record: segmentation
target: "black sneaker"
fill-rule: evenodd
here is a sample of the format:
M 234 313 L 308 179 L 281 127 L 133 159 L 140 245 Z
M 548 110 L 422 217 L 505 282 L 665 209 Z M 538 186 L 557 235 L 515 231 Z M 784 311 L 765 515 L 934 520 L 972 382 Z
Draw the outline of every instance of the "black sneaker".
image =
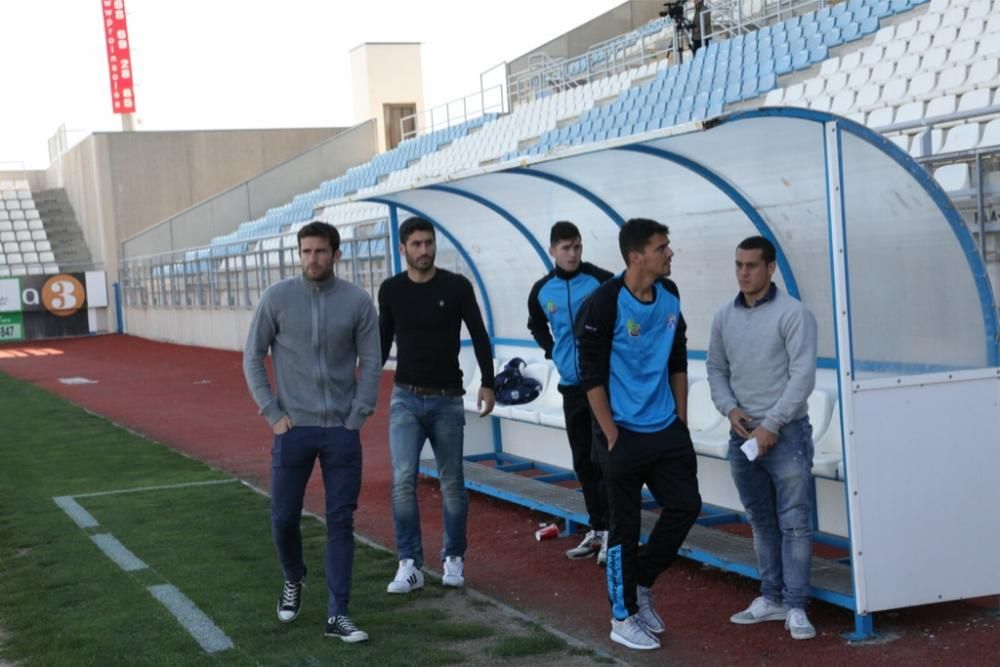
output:
M 277 604 L 277 612 L 279 621 L 285 623 L 289 623 L 295 620 L 299 614 L 301 607 L 302 594 L 302 589 L 304 585 L 304 579 L 297 582 L 285 581 L 283 585 L 282 592 Z
M 357 628 L 351 619 L 345 615 L 337 615 L 329 618 L 325 630 L 325 636 L 330 637 L 339 637 L 343 642 L 354 643 L 367 641 L 369 637 L 367 633 Z

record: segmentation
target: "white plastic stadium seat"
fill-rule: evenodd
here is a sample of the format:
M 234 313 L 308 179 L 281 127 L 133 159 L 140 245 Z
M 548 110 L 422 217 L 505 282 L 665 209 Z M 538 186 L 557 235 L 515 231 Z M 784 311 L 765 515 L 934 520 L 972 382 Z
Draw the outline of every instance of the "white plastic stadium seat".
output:
M 971 40 L 961 40 L 950 47 L 948 54 L 948 63 L 964 65 L 975 59 L 976 55 L 977 45 L 975 41 Z
M 955 192 L 969 189 L 971 185 L 969 173 L 969 168 L 967 164 L 952 164 L 940 167 L 934 171 L 934 178 L 942 188 L 947 192 Z
M 764 102 L 765 106 L 776 106 L 781 104 L 784 99 L 784 88 L 777 88 L 768 92 Z
M 848 81 L 848 87 L 851 89 L 856 91 L 861 89 L 871 79 L 871 69 L 865 66 L 861 66 L 853 70 L 850 74 Z
M 845 89 L 836 94 L 832 101 L 830 111 L 836 114 L 845 115 L 853 108 L 855 99 L 855 94 L 853 90 Z
M 967 9 L 966 18 L 966 24 L 975 20 L 987 18 L 990 14 L 991 0 L 977 0 L 970 3 Z
M 898 109 L 895 116 L 895 123 L 905 123 L 919 121 L 923 119 L 924 115 L 924 103 L 920 101 L 916 102 L 912 102 L 901 105 Z
M 957 108 L 959 112 L 969 111 L 990 106 L 991 102 L 991 91 L 986 88 L 980 88 L 963 94 Z
M 803 97 L 808 100 L 811 100 L 823 94 L 826 86 L 826 82 L 823 78 L 815 77 L 804 82 L 805 89 Z
M 693 381 L 689 389 L 688 402 L 688 427 L 692 433 L 709 431 L 719 425 L 725 419 L 716 409 L 711 399 L 710 386 L 706 380 Z
M 939 90 L 943 92 L 952 93 L 961 91 L 965 86 L 968 74 L 968 68 L 964 65 L 954 65 L 942 71 L 939 83 Z
M 858 109 L 865 110 L 871 110 L 882 107 L 881 100 L 881 86 L 874 83 L 869 83 L 858 91 L 855 104 Z
M 958 28 L 954 26 L 947 27 L 942 27 L 934 36 L 932 43 L 932 47 L 948 47 L 956 42 L 958 37 Z
M 873 128 L 879 128 L 891 125 L 894 121 L 894 107 L 882 107 L 872 111 L 867 118 L 867 126 Z
M 821 63 L 820 76 L 826 78 L 830 77 L 840 69 L 840 57 L 831 57 Z
M 814 110 L 827 112 L 831 110 L 832 100 L 828 95 L 822 95 L 810 101 L 809 108 Z
M 816 476 L 834 479 L 838 477 L 838 466 L 841 462 L 843 450 L 841 439 L 841 430 L 839 408 L 839 400 L 831 406 L 829 424 L 822 434 L 814 437 L 815 442 L 812 473 Z
M 941 148 L 942 152 L 964 151 L 976 148 L 980 144 L 981 130 L 979 123 L 973 122 L 956 126 L 948 131 L 945 139 Z
M 983 33 L 985 29 L 985 21 L 981 18 L 974 18 L 963 23 L 959 31 L 958 38 L 960 40 L 968 39 L 973 40 L 978 39 Z
M 911 80 L 907 93 L 908 96 L 916 100 L 926 100 L 932 97 L 937 93 L 936 89 L 937 77 L 935 73 L 927 71 L 923 71 L 914 76 Z
M 904 100 L 907 90 L 907 81 L 903 78 L 894 78 L 885 85 L 882 91 L 882 101 L 889 104 L 899 104 Z
M 896 26 L 885 26 L 877 31 L 873 44 L 879 46 L 883 46 L 895 40 Z
M 884 50 L 882 46 L 873 45 L 862 50 L 862 64 L 869 67 L 873 67 L 883 60 Z
M 919 20 L 919 25 L 918 32 L 925 34 L 933 34 L 938 29 L 941 24 L 941 15 L 934 13 L 928 13 Z
M 918 34 L 909 40 L 907 47 L 907 55 L 912 54 L 921 55 L 929 49 L 932 42 L 932 36 L 929 34 Z
M 825 95 L 833 96 L 846 88 L 848 83 L 848 74 L 842 71 L 836 73 L 827 80 L 825 91 Z
M 981 87 L 988 87 L 1000 78 L 1000 59 L 995 57 L 977 62 L 970 67 L 969 75 L 964 88 L 969 89 Z
M 897 60 L 903 56 L 906 52 L 907 41 L 902 39 L 889 42 L 885 47 L 885 51 L 884 55 L 885 61 L 890 62 Z
M 948 62 L 948 49 L 944 47 L 935 47 L 930 49 L 924 54 L 921 65 L 924 70 L 931 71 L 936 71 L 944 68 Z
M 905 21 L 897 26 L 895 34 L 895 41 L 899 41 L 903 39 L 908 40 L 912 38 L 917 33 L 918 25 L 918 21 L 915 19 L 910 19 Z
M 896 66 L 896 77 L 910 77 L 920 70 L 920 58 L 919 54 L 908 54 L 900 59 Z
M 861 65 L 861 61 L 862 55 L 860 51 L 852 51 L 847 53 L 841 58 L 840 71 L 849 73 L 852 70 Z
M 953 114 L 956 109 L 956 97 L 953 95 L 941 95 L 930 100 L 927 105 L 925 112 L 925 118 L 933 118 L 941 116 Z
M 797 83 L 799 84 L 794 84 L 786 88 L 784 102 L 785 104 L 792 105 L 798 102 L 804 98 L 804 92 L 805 88 L 803 83 Z
M 996 146 L 1000 146 L 1000 119 L 994 119 L 987 123 L 983 130 L 979 146 L 981 148 Z
M 941 23 L 941 28 L 960 26 L 963 22 L 965 17 L 965 7 L 953 7 L 944 13 Z
M 871 81 L 880 84 L 884 84 L 892 79 L 895 71 L 895 62 L 881 62 L 872 69 Z

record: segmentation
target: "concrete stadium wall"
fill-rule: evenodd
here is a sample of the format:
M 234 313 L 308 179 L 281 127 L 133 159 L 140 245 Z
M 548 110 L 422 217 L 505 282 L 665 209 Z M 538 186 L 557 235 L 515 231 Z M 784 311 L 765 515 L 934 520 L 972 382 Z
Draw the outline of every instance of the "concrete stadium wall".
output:
M 48 169 L 46 181 L 49 188 L 65 188 L 92 255 L 107 268 L 111 282 L 116 281 L 119 241 L 289 158 L 340 132 L 338 128 L 98 133 L 89 136 L 71 149 Z
M 371 120 L 340 133 L 316 146 L 241 183 L 218 193 L 135 234 L 122 238 L 121 256 L 134 257 L 205 245 L 214 237 L 232 231 L 240 223 L 260 217 L 270 208 L 290 201 L 295 195 L 312 189 L 323 182 L 343 174 L 349 167 L 365 162 L 375 155 L 377 146 L 376 121 Z
M 242 350 L 253 314 L 253 309 L 206 309 L 134 308 L 124 308 L 125 332 L 131 335 L 159 341 L 229 350 Z
M 46 189 L 46 172 L 42 170 L 0 170 L 0 181 L 10 181 L 27 180 L 29 184 L 30 189 L 35 192 Z
M 663 5 L 663 0 L 630 0 L 554 39 L 510 61 L 508 65 L 508 73 L 516 74 L 527 69 L 531 55 L 538 53 L 544 53 L 551 57 L 572 57 L 585 53 L 591 46 L 628 32 L 658 17 Z

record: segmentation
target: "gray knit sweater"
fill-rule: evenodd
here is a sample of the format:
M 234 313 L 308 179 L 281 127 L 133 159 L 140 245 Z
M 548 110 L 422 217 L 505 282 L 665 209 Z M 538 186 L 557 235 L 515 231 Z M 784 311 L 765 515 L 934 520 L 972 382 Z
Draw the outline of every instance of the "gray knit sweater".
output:
M 243 367 L 248 386 L 262 414 L 271 425 L 287 414 L 294 426 L 342 426 L 358 430 L 375 408 L 381 369 L 381 356 L 377 317 L 371 298 L 361 288 L 332 276 L 321 284 L 300 276 L 274 283 L 263 293 L 251 324 L 244 352 Z M 277 391 L 272 393 L 264 361 L 269 349 L 272 354 Z
M 706 364 L 712 399 L 719 411 L 726 416 L 735 408 L 740 407 L 756 422 L 775 434 L 790 421 L 804 417 L 808 411 L 807 400 L 815 385 L 817 342 L 817 326 L 814 316 L 801 302 L 776 289 L 774 299 L 750 308 L 731 300 L 718 310 L 713 320 Z

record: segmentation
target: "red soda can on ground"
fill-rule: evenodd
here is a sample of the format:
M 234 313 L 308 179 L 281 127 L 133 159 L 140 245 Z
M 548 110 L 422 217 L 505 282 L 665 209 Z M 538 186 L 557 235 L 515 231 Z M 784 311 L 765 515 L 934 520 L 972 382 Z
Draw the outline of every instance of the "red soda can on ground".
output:
M 559 535 L 559 527 L 554 523 L 545 526 L 535 532 L 535 537 L 537 541 L 540 541 L 555 538 Z

